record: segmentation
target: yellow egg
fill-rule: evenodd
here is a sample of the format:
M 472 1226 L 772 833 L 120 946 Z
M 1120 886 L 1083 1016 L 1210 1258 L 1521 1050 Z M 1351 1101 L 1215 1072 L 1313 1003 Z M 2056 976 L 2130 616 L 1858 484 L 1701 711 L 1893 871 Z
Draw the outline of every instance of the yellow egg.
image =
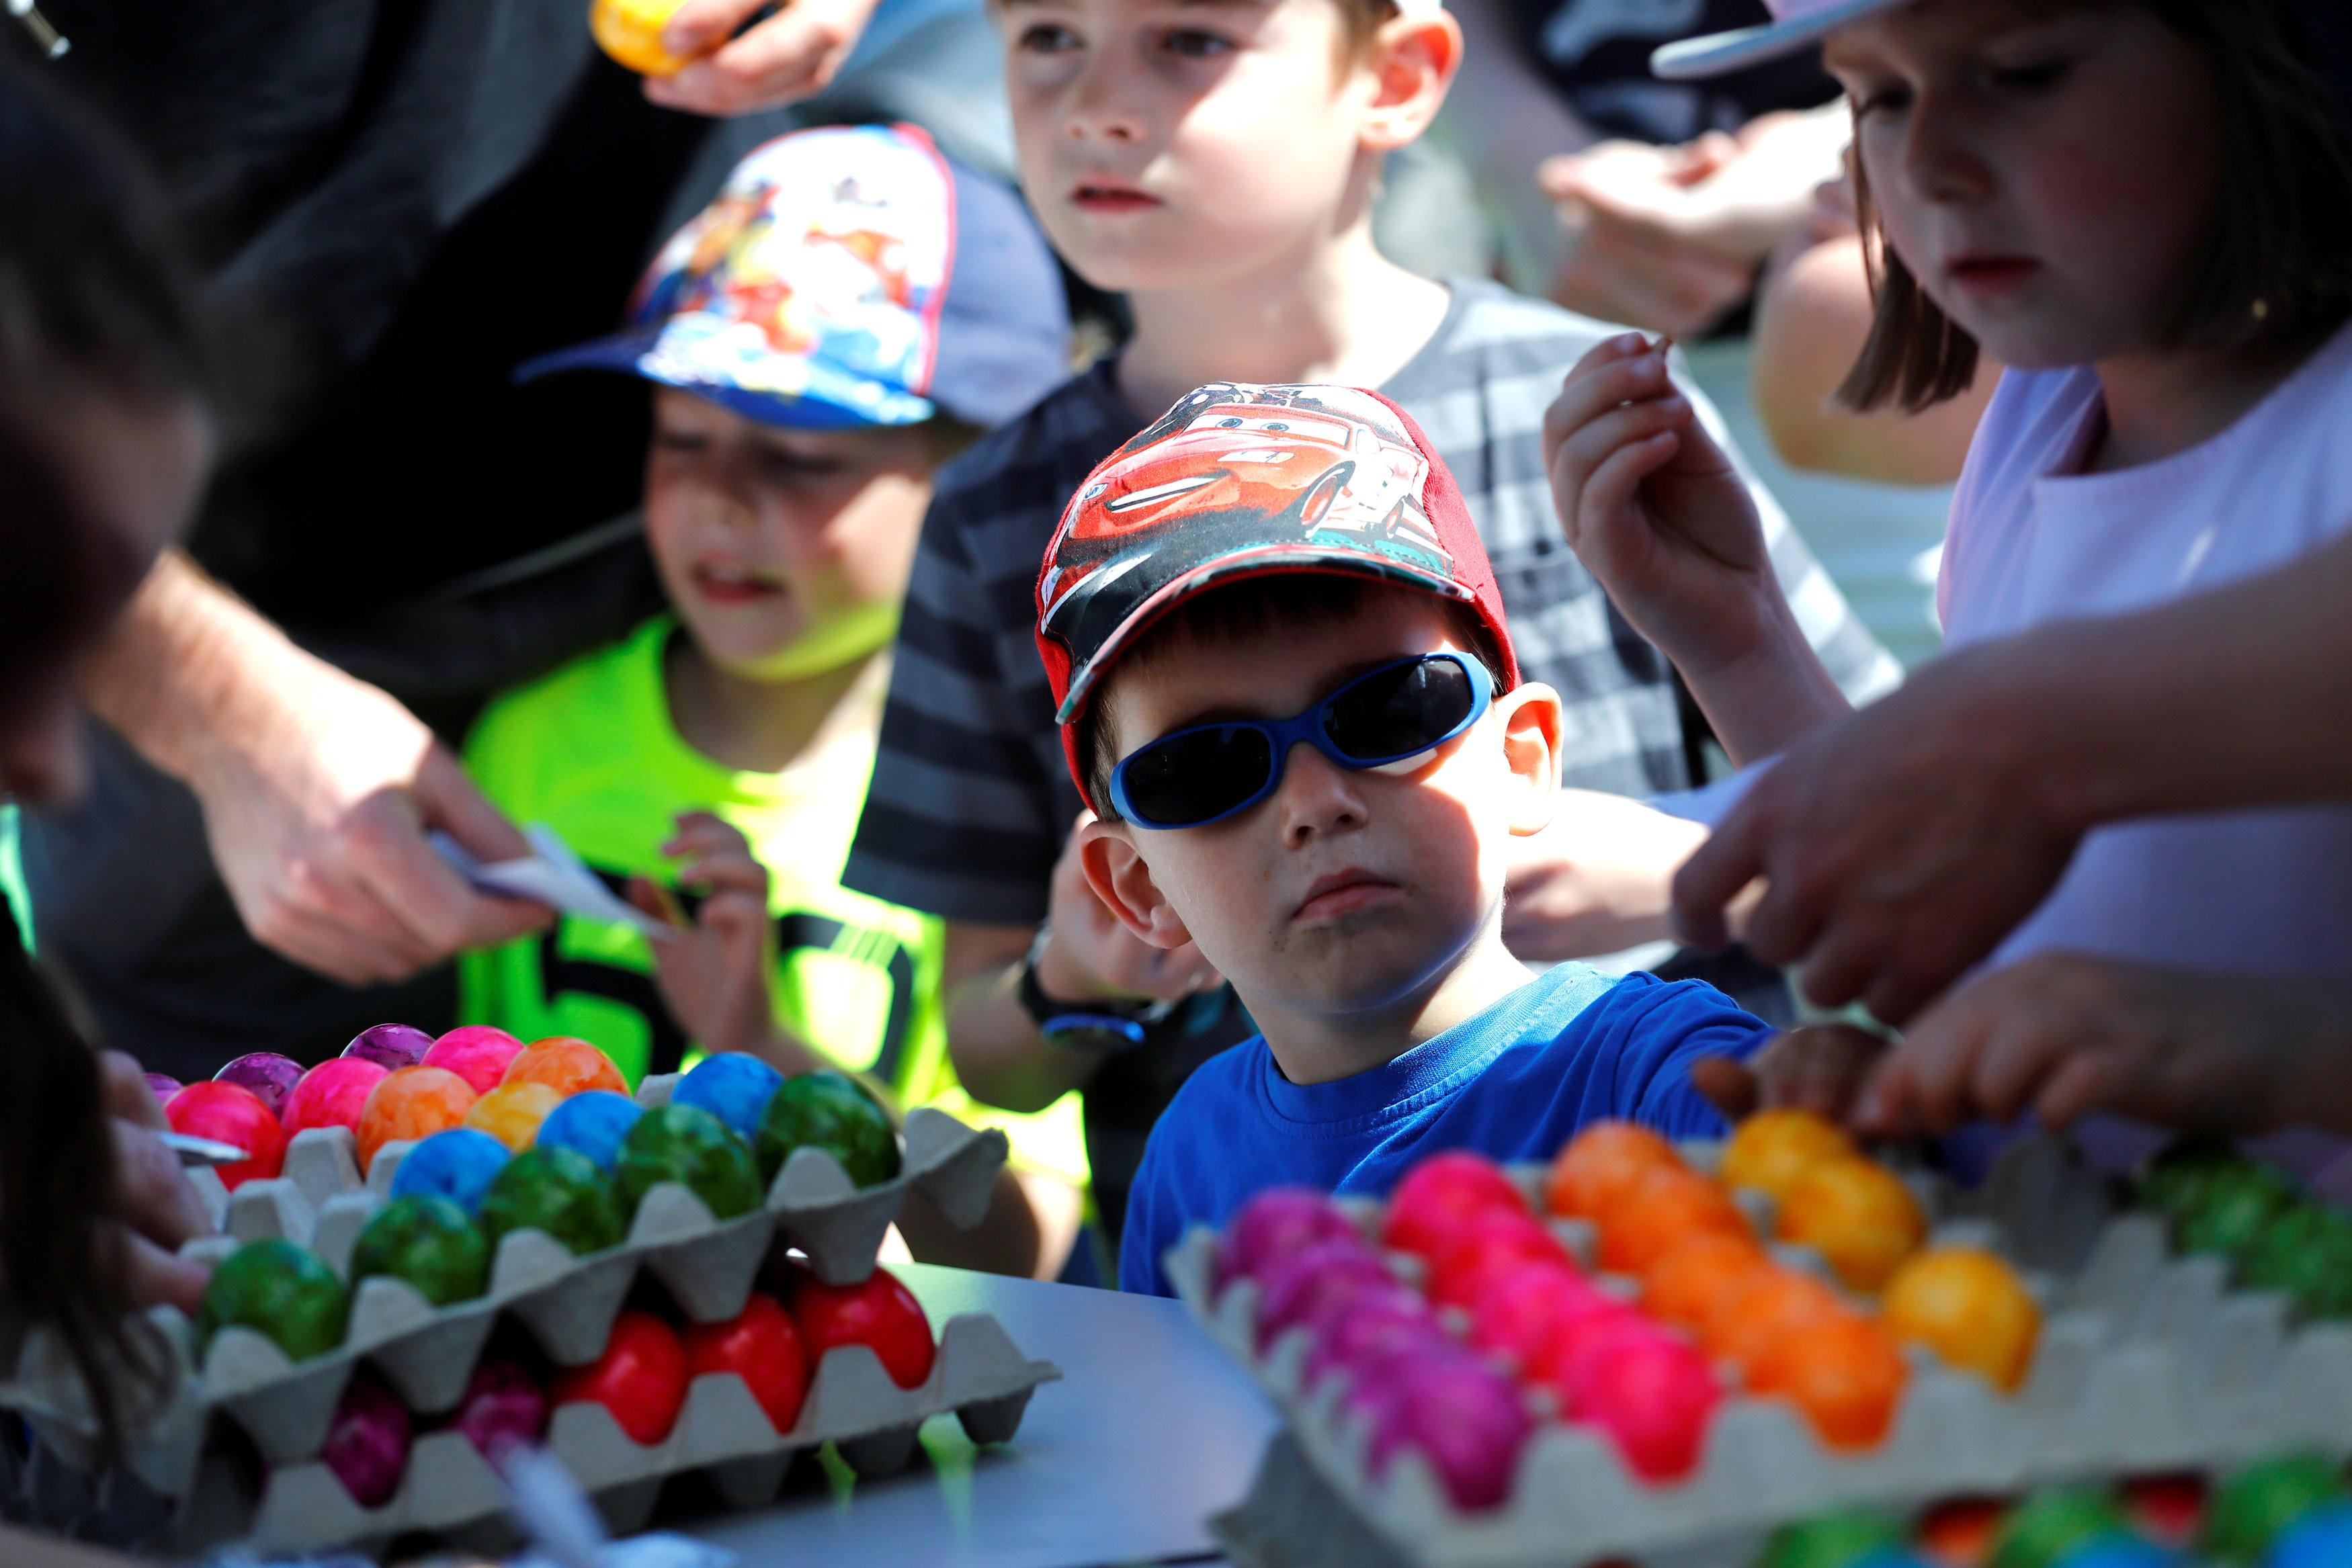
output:
M 467 1114 L 464 1124 L 489 1134 L 517 1154 L 533 1145 L 541 1124 L 565 1096 L 560 1091 L 541 1082 L 524 1081 L 507 1083 L 479 1097 Z
M 2028 1373 L 2038 1337 L 2040 1310 L 2012 1269 L 2000 1258 L 1978 1249 L 1945 1248 L 1919 1254 L 1902 1266 L 1889 1283 L 1883 1301 L 1884 1320 L 1897 1335 L 1924 1343 L 1950 1366 L 1977 1372 L 2005 1392 L 2016 1389 Z
M 649 77 L 671 76 L 688 63 L 688 57 L 671 54 L 661 43 L 662 31 L 685 0 L 593 0 L 589 18 L 592 34 L 607 55 L 628 68 Z
M 1812 1111 L 1790 1107 L 1759 1111 L 1740 1123 L 1725 1146 L 1718 1176 L 1727 1186 L 1759 1189 L 1779 1201 L 1809 1168 L 1825 1160 L 1853 1156 L 1857 1151 L 1843 1131 Z
M 1814 1164 L 1794 1181 L 1780 1204 L 1776 1228 L 1780 1239 L 1810 1246 L 1822 1255 L 1850 1289 L 1876 1292 L 1926 1239 L 1926 1219 L 1915 1197 L 1895 1174 L 1865 1157 L 1850 1156 Z

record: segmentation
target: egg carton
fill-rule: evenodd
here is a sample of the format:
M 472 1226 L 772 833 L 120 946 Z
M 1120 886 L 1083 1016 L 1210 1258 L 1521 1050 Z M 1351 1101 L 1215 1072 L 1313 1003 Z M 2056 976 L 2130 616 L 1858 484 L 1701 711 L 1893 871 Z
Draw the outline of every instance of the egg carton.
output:
M 761 1208 L 722 1221 L 681 1185 L 659 1183 L 643 1197 L 623 1243 L 577 1258 L 543 1231 L 526 1228 L 500 1238 L 483 1297 L 438 1308 L 404 1280 L 371 1276 L 353 1290 L 345 1339 L 335 1349 L 297 1363 L 264 1334 L 235 1324 L 219 1330 L 199 1353 L 192 1324 L 165 1308 L 149 1324 L 171 1375 L 171 1396 L 140 1425 L 133 1458 L 143 1478 L 169 1496 L 184 1497 L 194 1488 L 210 1415 L 216 1410 L 244 1430 L 271 1464 L 299 1462 L 319 1452 L 344 1388 L 362 1360 L 376 1368 L 412 1410 L 430 1416 L 454 1407 L 500 1317 L 517 1319 L 556 1366 L 593 1362 L 641 1270 L 657 1279 L 690 1322 L 721 1322 L 740 1312 L 770 1253 L 797 1246 L 826 1283 L 856 1283 L 871 1273 L 882 1239 L 910 1186 L 921 1188 L 956 1226 L 970 1227 L 983 1216 L 1007 1147 L 1001 1130 L 974 1130 L 940 1113 L 919 1108 L 908 1116 L 901 1176 L 858 1190 L 829 1152 L 800 1148 L 777 1173 Z M 306 1129 L 289 1146 L 286 1176 L 242 1184 L 226 1204 L 227 1234 L 190 1243 L 189 1253 L 219 1257 L 253 1239 L 277 1236 L 310 1247 L 346 1277 L 358 1232 L 383 1204 L 409 1144 L 385 1144 L 362 1183 L 347 1128 Z M 0 1385 L 0 1404 L 47 1423 L 66 1458 L 93 1453 L 94 1427 L 66 1362 L 35 1335 L 13 1384 Z M 639 1098 L 663 1103 L 669 1082 L 650 1079 Z
M 555 1409 L 546 1446 L 569 1467 L 617 1534 L 644 1529 L 666 1480 L 691 1471 L 704 1471 L 729 1508 L 758 1507 L 775 1498 L 796 1457 L 829 1441 L 861 1477 L 894 1475 L 912 1461 L 923 1421 L 952 1411 L 974 1443 L 1001 1444 L 1014 1437 L 1034 1389 L 1062 1375 L 1054 1364 L 1027 1359 L 992 1316 L 966 1313 L 945 1322 L 929 1377 L 914 1390 L 898 1388 L 866 1345 L 838 1346 L 823 1357 L 793 1430 L 779 1435 L 739 1375 L 721 1372 L 696 1378 L 669 1437 L 649 1447 L 634 1442 L 602 1405 L 572 1404 Z M 352 1545 L 374 1549 L 415 1531 L 501 1546 L 504 1488 L 492 1467 L 463 1434 L 444 1429 L 418 1438 L 397 1492 L 381 1507 L 363 1509 L 323 1462 L 275 1468 L 235 1533 L 266 1556 Z
M 1931 1245 L 1986 1245 L 2023 1264 L 2045 1313 L 2032 1366 L 2011 1396 L 1914 1348 L 1908 1381 L 1886 1439 L 1864 1454 L 1831 1451 L 1783 1400 L 1734 1394 L 1718 1407 L 1695 1474 L 1664 1486 L 1636 1478 L 1602 1434 L 1545 1416 L 1522 1454 L 1507 1500 L 1488 1512 L 1457 1511 L 1421 1453 L 1403 1447 L 1377 1480 L 1367 1464 L 1369 1430 L 1347 1402 L 1344 1373 L 1304 1386 L 1308 1332 L 1295 1327 L 1255 1353 L 1256 1284 L 1244 1280 L 1210 1300 L 1215 1234 L 1197 1227 L 1166 1255 L 1169 1272 L 1196 1322 L 1257 1381 L 1287 1418 L 1247 1500 L 1215 1525 L 1237 1560 L 1293 1568 L 1386 1561 L 1424 1568 L 1568 1568 L 1632 1554 L 1661 1564 L 1742 1561 L 1777 1523 L 1843 1506 L 1921 1504 L 1958 1493 L 2008 1494 L 2051 1483 L 2227 1466 L 2290 1448 L 2352 1455 L 2352 1325 L 2295 1325 L 2284 1295 L 2231 1290 L 2218 1260 L 2172 1256 L 2158 1220 L 2112 1211 L 2104 1191 L 2050 1139 L 2016 1149 L 1981 1195 L 1963 1195 L 1920 1172 L 1910 1175 L 1935 1221 Z M 1590 1260 L 1591 1229 L 1574 1220 L 1555 1226 L 1564 1241 Z M 1819 1270 L 1820 1260 L 1802 1249 L 1777 1248 L 1785 1261 Z M 1532 1191 L 1544 1173 L 1529 1166 L 1512 1173 Z M 1357 1203 L 1355 1216 L 1371 1229 L 1379 1208 Z M 1685 1155 L 1710 1167 L 1715 1150 L 1699 1146 Z

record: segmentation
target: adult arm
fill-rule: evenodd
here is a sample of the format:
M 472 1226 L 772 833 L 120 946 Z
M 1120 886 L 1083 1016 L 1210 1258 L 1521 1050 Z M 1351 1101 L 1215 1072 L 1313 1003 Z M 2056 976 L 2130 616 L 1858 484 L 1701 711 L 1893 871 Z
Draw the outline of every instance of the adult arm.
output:
M 875 10 L 877 0 L 789 0 L 755 25 L 743 28 L 769 0 L 688 0 L 665 26 L 662 43 L 674 56 L 699 57 L 671 77 L 646 78 L 644 90 L 648 100 L 673 109 L 715 116 L 733 116 L 775 108 L 818 92 L 829 84 L 852 51 Z
M 529 853 L 521 836 L 481 795 L 428 729 L 390 697 L 305 653 L 175 550 L 163 556 L 87 669 L 83 692 L 90 706 L 160 768 L 188 784 L 201 800 L 213 856 L 246 924 L 259 942 L 348 985 L 395 980 L 465 949 L 495 945 L 546 925 L 551 914 L 539 904 L 477 894 L 428 846 L 425 831 L 439 828 L 484 861 Z
M 1687 939 L 1712 946 L 1724 940 L 1723 909 L 1755 879 L 1767 884 L 1743 937 L 1768 962 L 1802 964 L 1807 994 L 1831 1007 L 1861 998 L 1882 1021 L 1900 1025 L 1989 952 L 2054 887 L 2084 832 L 2101 823 L 2149 815 L 2352 799 L 2352 731 L 2328 720 L 2352 706 L 2352 535 L 2347 535 L 2272 573 L 2127 616 L 2058 623 L 1933 661 L 1896 694 L 1799 743 L 1747 795 L 1675 879 L 1676 925 Z
M 1560 267 L 1570 239 L 1556 205 L 1537 184 L 1533 171 L 1548 158 L 1589 148 L 1600 138 L 1526 62 L 1498 0 L 1454 0 L 1449 6 L 1464 35 L 1462 65 L 1431 134 L 1468 168 L 1481 200 L 1500 222 L 1507 271 L 1521 288 L 1538 294 Z

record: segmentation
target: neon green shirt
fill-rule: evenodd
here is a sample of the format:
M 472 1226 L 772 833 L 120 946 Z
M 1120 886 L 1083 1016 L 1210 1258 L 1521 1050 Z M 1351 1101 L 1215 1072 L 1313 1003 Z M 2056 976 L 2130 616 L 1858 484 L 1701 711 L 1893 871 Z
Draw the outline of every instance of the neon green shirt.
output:
M 13 915 L 26 949 L 30 950 L 34 944 L 32 911 L 22 869 L 17 808 L 12 803 L 0 800 L 0 899 L 5 899 Z
M 519 823 L 547 823 L 616 888 L 635 873 L 675 888 L 675 868 L 657 852 L 682 810 L 709 809 L 743 832 L 768 872 L 779 945 L 773 988 L 778 1021 L 834 1063 L 891 1085 L 904 1105 L 929 1105 L 977 1124 L 1003 1126 L 1013 1139 L 1016 1164 L 1082 1185 L 1087 1176 L 1077 1094 L 1025 1117 L 981 1108 L 961 1092 L 948 1059 L 940 988 L 944 928 L 940 919 L 844 888 L 839 879 L 871 777 L 887 672 L 877 669 L 851 697 L 866 705 L 866 721 L 778 774 L 734 770 L 694 750 L 677 731 L 667 706 L 662 657 L 677 623 L 664 614 L 626 639 L 494 700 L 467 739 L 465 763 L 488 797 Z M 604 1048 L 632 1082 L 694 1054 L 656 993 L 647 940 L 634 930 L 565 915 L 549 932 L 461 959 L 461 1016 L 527 1039 L 574 1034 Z

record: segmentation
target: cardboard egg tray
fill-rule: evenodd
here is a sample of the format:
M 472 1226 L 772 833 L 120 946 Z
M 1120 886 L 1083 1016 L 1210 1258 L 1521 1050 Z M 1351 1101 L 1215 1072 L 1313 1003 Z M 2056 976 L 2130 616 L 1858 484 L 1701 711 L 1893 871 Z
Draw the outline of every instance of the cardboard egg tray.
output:
M 900 1176 L 860 1190 L 828 1152 L 803 1147 L 777 1173 L 760 1209 L 722 1221 L 682 1185 L 661 1183 L 645 1194 L 623 1243 L 577 1258 L 544 1232 L 527 1228 L 503 1236 L 493 1256 L 488 1289 L 481 1298 L 437 1308 L 405 1281 L 371 1276 L 352 1292 L 346 1337 L 335 1350 L 295 1363 L 265 1335 L 237 1325 L 220 1330 L 198 1357 L 193 1324 L 171 1308 L 149 1314 L 152 1340 L 175 1371 L 169 1398 L 142 1422 L 129 1459 L 145 1481 L 170 1497 L 195 1492 L 212 1417 L 221 1415 L 243 1430 L 271 1466 L 293 1466 L 318 1454 L 348 1381 L 363 1360 L 375 1368 L 413 1412 L 429 1417 L 455 1408 L 499 1320 L 516 1319 L 556 1366 L 583 1365 L 598 1357 L 641 1269 L 659 1281 L 688 1321 L 722 1322 L 740 1312 L 770 1253 L 796 1247 L 827 1283 L 852 1284 L 871 1274 L 881 1241 L 909 1188 L 920 1188 L 955 1226 L 971 1227 L 984 1215 L 1008 1146 L 1001 1130 L 977 1130 L 921 1107 L 907 1116 Z M 362 1181 L 348 1128 L 307 1129 L 289 1143 L 283 1176 L 244 1183 L 231 1195 L 205 1171 L 226 1234 L 189 1243 L 188 1252 L 221 1257 L 247 1241 L 274 1236 L 310 1247 L 344 1275 L 360 1230 L 384 1201 L 407 1143 L 385 1144 Z M 15 1382 L 0 1385 L 0 1407 L 19 1408 L 68 1461 L 94 1459 L 95 1427 L 74 1380 L 44 1336 L 29 1336 Z M 666 1103 L 675 1077 L 647 1079 L 637 1098 L 649 1106 Z
M 2036 1139 L 2013 1148 L 1981 1193 L 1967 1196 L 1926 1175 L 1908 1176 L 1935 1224 L 1929 1245 L 1986 1245 L 2021 1265 L 2045 1314 L 2032 1367 L 2013 1396 L 1917 1351 L 1890 1435 L 1877 1448 L 1855 1455 L 1826 1449 L 1790 1405 L 1734 1393 L 1717 1411 L 1697 1470 L 1684 1481 L 1658 1486 L 1634 1477 L 1602 1434 L 1546 1418 L 1522 1454 L 1509 1499 L 1487 1513 L 1457 1511 L 1419 1452 L 1401 1448 L 1380 1481 L 1366 1466 L 1369 1431 L 1345 1402 L 1344 1373 L 1302 1386 L 1308 1332 L 1296 1327 L 1255 1354 L 1256 1285 L 1239 1281 L 1213 1303 L 1209 1295 L 1215 1234 L 1198 1227 L 1167 1255 L 1168 1271 L 1196 1321 L 1254 1376 L 1286 1416 L 1246 1500 L 1213 1524 L 1236 1562 L 1281 1568 L 1392 1563 L 1431 1568 L 1567 1568 L 1627 1555 L 1677 1567 L 1749 1562 L 1777 1524 L 1854 1504 L 1913 1505 L 1958 1494 L 2008 1494 L 2054 1482 L 2215 1468 L 2291 1448 L 2352 1455 L 2352 1324 L 2294 1325 L 2283 1294 L 2231 1291 L 2220 1260 L 2172 1256 L 2159 1219 L 2113 1211 L 2104 1190 L 2056 1140 Z M 1582 1260 L 1591 1258 L 1593 1233 L 1582 1221 L 1557 1221 L 1554 1228 Z M 1809 1249 L 1775 1247 L 1783 1260 L 1832 1276 Z M 1685 1145 L 1692 1165 L 1711 1170 L 1720 1146 Z M 1540 1190 L 1540 1166 L 1513 1171 L 1531 1195 Z M 1357 1218 L 1375 1228 L 1378 1207 L 1357 1204 Z

